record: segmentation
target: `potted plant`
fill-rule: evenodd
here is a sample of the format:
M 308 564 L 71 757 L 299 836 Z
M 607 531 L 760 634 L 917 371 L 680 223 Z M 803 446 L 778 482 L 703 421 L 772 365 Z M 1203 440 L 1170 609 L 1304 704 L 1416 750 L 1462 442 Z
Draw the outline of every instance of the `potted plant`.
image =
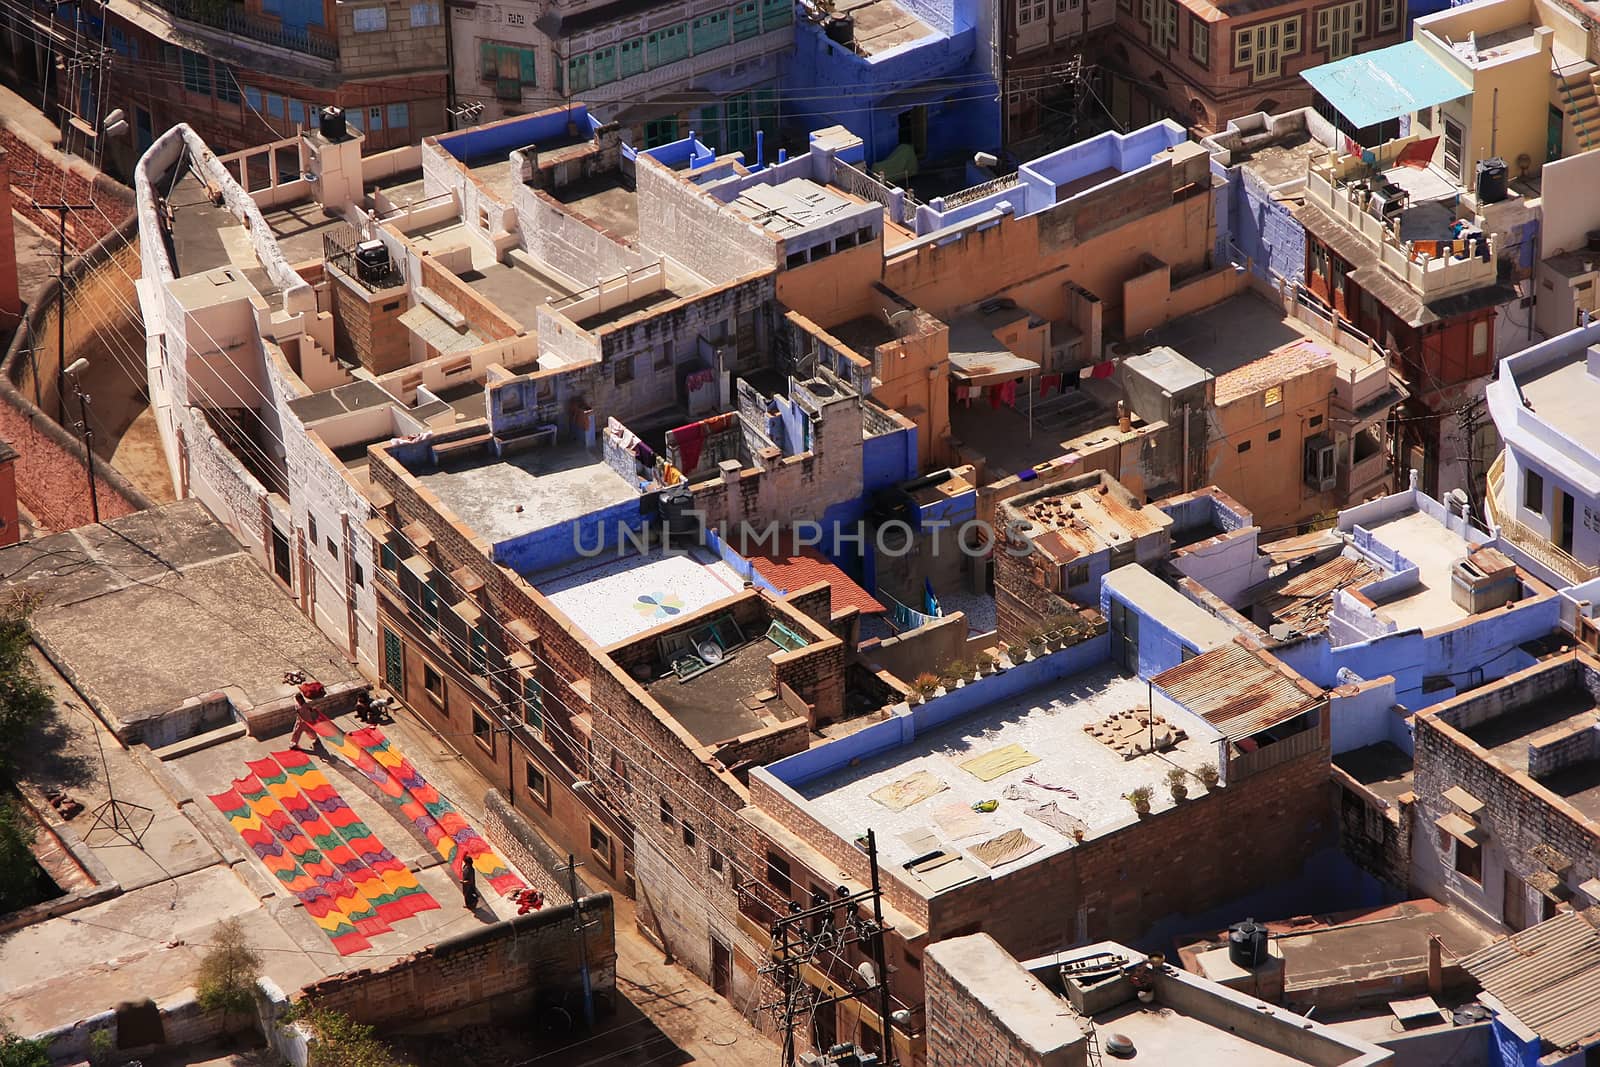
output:
M 938 690 L 940 686 L 940 680 L 938 676 L 928 671 L 918 675 L 913 682 L 913 692 L 924 701 L 932 697 Z
M 1198 768 L 1196 774 L 1208 791 L 1214 790 L 1220 779 L 1220 775 L 1216 765 L 1208 763 Z
M 1178 767 L 1173 767 L 1167 772 L 1166 779 L 1168 787 L 1174 802 L 1180 802 L 1187 798 L 1188 793 L 1187 782 L 1187 772 Z
M 1046 640 L 1042 631 L 1035 631 L 1028 636 L 1028 644 L 1031 654 L 1036 658 L 1044 654 L 1046 644 Z
M 997 667 L 998 657 L 994 651 L 984 650 L 979 653 L 976 660 L 979 677 L 984 677 L 994 673 Z
M 947 689 L 954 689 L 965 683 L 972 673 L 972 665 L 965 661 L 957 659 L 950 662 L 944 668 L 942 679 Z
M 1150 811 L 1153 792 L 1152 788 L 1148 786 L 1139 786 L 1124 795 L 1139 816 L 1147 815 Z

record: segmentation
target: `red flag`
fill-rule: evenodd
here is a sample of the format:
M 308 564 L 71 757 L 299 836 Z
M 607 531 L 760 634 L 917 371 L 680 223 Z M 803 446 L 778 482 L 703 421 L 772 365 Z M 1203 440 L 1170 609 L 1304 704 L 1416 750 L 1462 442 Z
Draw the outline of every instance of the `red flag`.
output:
M 1345 138 L 1345 154 L 1360 157 L 1363 152 L 1363 148 L 1351 138 L 1347 136 Z
M 1422 169 L 1428 166 L 1434 154 L 1440 139 L 1436 136 L 1431 138 L 1416 141 L 1408 145 L 1401 151 L 1396 160 L 1397 166 L 1405 166 Z

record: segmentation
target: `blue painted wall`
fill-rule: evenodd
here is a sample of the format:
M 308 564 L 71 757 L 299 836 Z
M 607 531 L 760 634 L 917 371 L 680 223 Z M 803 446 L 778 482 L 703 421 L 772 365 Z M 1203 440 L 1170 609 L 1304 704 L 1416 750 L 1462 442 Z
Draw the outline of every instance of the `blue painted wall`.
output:
M 1227 224 L 1238 253 L 1219 252 L 1219 256 L 1242 255 L 1250 259 L 1252 272 L 1264 280 L 1275 283 L 1279 277 L 1304 282 L 1305 246 L 1305 230 L 1288 210 L 1288 205 L 1275 201 L 1264 184 L 1239 166 L 1225 170 L 1228 183 L 1226 194 L 1219 197 L 1219 210 L 1226 202 Z M 1219 219 L 1219 242 L 1223 226 Z
M 556 112 L 526 116 L 465 130 L 439 135 L 438 144 L 458 160 L 470 160 L 495 155 L 505 155 L 515 148 L 566 140 L 569 122 L 577 124 L 581 134 L 586 135 L 593 132 L 585 104 L 576 104 Z
M 626 500 L 578 519 L 552 526 L 494 544 L 491 553 L 492 561 L 508 566 L 521 575 L 532 575 L 576 561 L 585 555 L 614 558 L 623 542 L 620 532 L 622 525 L 637 532 L 644 524 L 640 500 Z M 580 537 L 583 551 L 579 551 Z
M 927 159 L 970 153 L 999 144 L 1000 114 L 995 82 L 981 69 L 976 32 L 971 26 L 935 34 L 872 57 L 864 57 L 829 40 L 820 25 L 798 19 L 795 48 L 785 62 L 781 81 L 785 123 L 813 130 L 836 124 L 844 126 L 863 139 L 866 163 L 873 164 L 890 154 L 899 144 L 898 115 L 918 105 L 927 106 Z
M 1171 627 L 1135 602 L 1115 594 L 1109 586 L 1101 581 L 1099 608 L 1107 619 L 1112 618 L 1112 600 L 1122 602 L 1127 609 L 1138 617 L 1138 677 L 1148 679 L 1183 662 L 1183 654 L 1186 649 L 1193 654 L 1198 651 L 1192 643 L 1187 642 Z
M 998 702 L 1014 699 L 1036 688 L 1076 675 L 1107 660 L 1109 653 L 1109 634 L 1101 635 L 981 679 L 851 734 L 773 763 L 766 770 L 793 788 L 860 760 L 910 743 L 918 736 Z M 1041 701 L 1049 699 L 1049 694 L 1040 694 Z
M 1187 132 L 1175 123 L 1165 120 L 1125 133 L 1108 132 L 1067 147 L 1024 164 L 1018 171 L 1020 184 L 947 210 L 941 197 L 917 208 L 916 230 L 921 235 L 973 218 L 1008 202 L 1017 217 L 1039 212 L 1057 204 L 1059 187 L 1102 170 L 1113 169 L 1124 175 L 1150 164 L 1154 155 L 1187 139 Z M 1082 190 L 1074 195 L 1083 195 L 1090 190 Z
M 781 596 L 789 591 L 780 589 L 760 574 L 748 560 L 727 546 L 715 530 L 707 529 L 706 534 L 706 546 L 717 554 L 720 559 L 744 579 L 751 582 L 757 587 Z

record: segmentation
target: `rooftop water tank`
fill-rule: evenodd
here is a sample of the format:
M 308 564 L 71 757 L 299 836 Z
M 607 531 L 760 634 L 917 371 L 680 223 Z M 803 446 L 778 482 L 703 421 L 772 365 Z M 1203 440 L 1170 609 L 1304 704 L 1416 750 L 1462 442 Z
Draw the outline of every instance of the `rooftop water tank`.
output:
M 1252 918 L 1229 926 L 1228 937 L 1229 957 L 1231 962 L 1244 969 L 1252 969 L 1266 961 L 1268 954 L 1268 932 L 1266 926 L 1256 923 Z

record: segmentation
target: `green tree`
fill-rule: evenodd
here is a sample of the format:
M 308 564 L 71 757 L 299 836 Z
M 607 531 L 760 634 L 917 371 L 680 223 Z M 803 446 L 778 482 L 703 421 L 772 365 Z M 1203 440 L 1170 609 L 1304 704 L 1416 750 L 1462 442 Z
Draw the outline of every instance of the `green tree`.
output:
M 0 915 L 37 903 L 39 896 L 39 870 L 31 851 L 35 833 L 34 825 L 16 801 L 0 792 Z M 10 1060 L 0 1067 L 11 1067 Z
M 284 1022 L 300 1021 L 308 1024 L 315 1037 L 311 1060 L 313 1067 L 404 1067 L 387 1046 L 375 1038 L 373 1026 L 356 1022 L 337 1010 L 320 1007 L 307 999 L 296 1003 L 283 1017 Z
M 32 603 L 20 596 L 14 596 L 0 605 L 0 779 L 9 778 L 15 770 L 14 761 L 16 754 L 24 750 L 26 735 L 52 711 L 53 701 L 28 653 L 30 642 L 29 612 Z
M 218 924 L 212 936 L 212 946 L 201 959 L 196 983 L 198 1003 L 204 1011 L 222 1011 L 224 1019 L 224 1031 L 228 1030 L 231 1015 L 247 1014 L 253 1009 L 256 985 L 261 965 L 259 957 L 250 945 L 240 920 L 234 916 Z
M 41 1040 L 27 1039 L 14 1034 L 0 1024 L 0 1067 L 53 1067 L 49 1052 L 49 1042 Z

